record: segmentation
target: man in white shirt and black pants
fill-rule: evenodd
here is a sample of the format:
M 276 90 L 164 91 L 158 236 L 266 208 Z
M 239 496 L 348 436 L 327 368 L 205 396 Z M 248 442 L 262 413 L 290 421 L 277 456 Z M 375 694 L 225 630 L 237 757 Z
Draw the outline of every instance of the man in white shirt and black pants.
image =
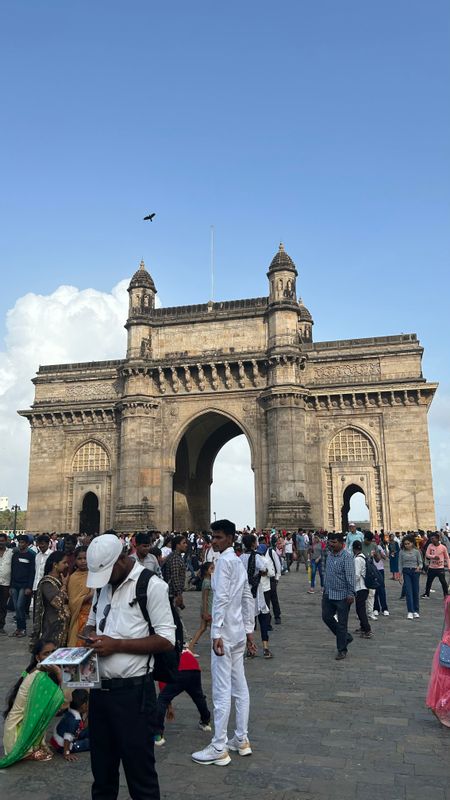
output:
M 212 681 L 212 694 L 214 709 L 214 736 L 210 745 L 192 754 L 192 758 L 197 764 L 225 766 L 231 762 L 228 750 L 236 751 L 242 756 L 250 755 L 252 751 L 248 740 L 249 694 L 244 669 L 244 653 L 246 648 L 251 653 L 256 653 L 253 635 L 255 620 L 255 602 L 250 589 L 245 568 L 233 549 L 235 525 L 228 520 L 219 520 L 211 524 L 213 549 L 219 554 L 212 578 L 213 600 L 211 629 L 212 647 L 211 665 Z M 232 697 L 235 702 L 236 720 L 234 737 L 228 739 L 227 731 Z
M 94 600 L 85 631 L 91 645 L 99 657 L 100 688 L 90 690 L 89 721 L 92 772 L 94 779 L 92 790 L 92 800 L 116 800 L 119 790 L 119 767 L 122 760 L 130 795 L 137 800 L 159 800 L 160 796 L 154 757 L 154 745 L 156 698 L 152 672 L 155 653 L 172 650 L 175 642 L 175 627 L 169 602 L 167 584 L 155 575 L 149 580 L 147 590 L 147 610 L 155 634 L 149 636 L 149 626 L 136 599 L 136 584 L 143 567 L 124 552 L 120 541 L 114 534 L 104 534 L 94 539 L 87 550 L 88 575 L 87 586 L 102 590 Z

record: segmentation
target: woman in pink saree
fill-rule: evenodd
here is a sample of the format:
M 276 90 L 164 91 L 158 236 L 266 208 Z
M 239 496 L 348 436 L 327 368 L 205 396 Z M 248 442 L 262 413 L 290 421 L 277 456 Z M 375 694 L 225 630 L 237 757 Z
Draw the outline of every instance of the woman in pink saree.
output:
M 441 723 L 450 728 L 450 668 L 442 665 L 439 659 L 441 641 L 450 646 L 450 595 L 444 599 L 444 628 L 441 640 L 438 645 L 434 656 L 426 700 L 426 705 L 430 708 Z

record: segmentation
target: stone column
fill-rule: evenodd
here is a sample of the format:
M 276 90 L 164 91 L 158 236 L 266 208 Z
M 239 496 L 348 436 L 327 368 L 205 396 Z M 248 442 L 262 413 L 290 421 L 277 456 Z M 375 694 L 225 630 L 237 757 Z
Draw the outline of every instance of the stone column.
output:
M 305 404 L 302 394 L 293 390 L 278 391 L 272 388 L 263 398 L 266 414 L 268 455 L 268 492 L 269 498 L 267 514 L 267 525 L 292 529 L 311 526 L 310 509 L 306 491 L 305 458 Z
M 159 449 L 155 448 L 155 427 L 159 410 L 159 402 L 150 398 L 127 397 L 120 403 L 120 437 L 118 499 L 115 524 L 119 530 L 140 530 L 154 526 L 154 510 L 159 506 L 160 478 Z

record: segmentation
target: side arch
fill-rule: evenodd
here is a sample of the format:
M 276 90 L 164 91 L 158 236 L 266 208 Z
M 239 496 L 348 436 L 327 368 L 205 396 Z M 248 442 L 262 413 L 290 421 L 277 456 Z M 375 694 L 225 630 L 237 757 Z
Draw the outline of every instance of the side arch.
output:
M 378 445 L 371 434 L 362 427 L 351 424 L 343 424 L 339 429 L 334 431 L 326 446 L 324 471 L 327 527 L 336 530 L 346 529 L 348 525 L 348 515 L 351 497 L 357 492 L 362 492 L 369 510 L 371 527 L 378 529 L 383 527 L 383 507 L 381 485 L 381 470 Z

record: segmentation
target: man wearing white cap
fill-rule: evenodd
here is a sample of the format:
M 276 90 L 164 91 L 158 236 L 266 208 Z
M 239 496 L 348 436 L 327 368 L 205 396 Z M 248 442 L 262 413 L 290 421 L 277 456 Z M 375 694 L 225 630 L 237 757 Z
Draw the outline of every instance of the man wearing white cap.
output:
M 104 534 L 94 539 L 87 549 L 88 576 L 87 585 L 97 590 L 84 633 L 89 637 L 88 643 L 99 656 L 99 669 L 101 688 L 91 690 L 89 708 L 91 764 L 94 779 L 92 789 L 92 800 L 116 800 L 119 790 L 119 765 L 122 760 L 130 795 L 137 800 L 160 800 L 158 779 L 155 768 L 153 739 L 156 705 L 154 682 L 152 678 L 153 654 L 173 649 L 175 641 L 175 627 L 169 602 L 167 584 L 155 575 L 149 580 L 147 590 L 147 610 L 155 634 L 149 635 L 149 628 L 136 597 L 136 583 L 144 567 L 126 554 L 119 539 L 114 534 Z

